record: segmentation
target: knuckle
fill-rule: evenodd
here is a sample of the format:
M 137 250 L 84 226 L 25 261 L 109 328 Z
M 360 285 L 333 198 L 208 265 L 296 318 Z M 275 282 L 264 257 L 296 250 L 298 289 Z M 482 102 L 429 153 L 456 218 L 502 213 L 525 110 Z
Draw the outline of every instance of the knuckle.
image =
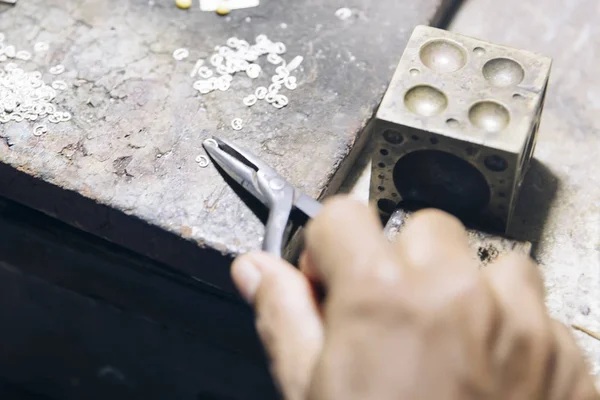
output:
M 459 219 L 443 211 L 436 209 L 425 209 L 419 211 L 412 215 L 409 222 L 413 225 L 428 228 L 437 229 L 441 226 L 450 226 L 458 230 L 460 229 L 464 229 L 464 226 Z
M 439 232 L 440 229 L 449 230 L 453 232 L 465 231 L 465 227 L 459 219 L 443 211 L 432 208 L 428 208 L 417 212 L 411 216 L 407 223 L 407 229 L 428 232 Z
M 354 215 L 355 213 L 364 211 L 367 207 L 366 205 L 346 195 L 339 196 L 336 196 L 329 199 L 324 202 L 323 208 L 314 221 L 314 225 L 320 226 L 320 225 L 324 224 L 328 225 L 337 221 L 346 220 L 349 215 Z

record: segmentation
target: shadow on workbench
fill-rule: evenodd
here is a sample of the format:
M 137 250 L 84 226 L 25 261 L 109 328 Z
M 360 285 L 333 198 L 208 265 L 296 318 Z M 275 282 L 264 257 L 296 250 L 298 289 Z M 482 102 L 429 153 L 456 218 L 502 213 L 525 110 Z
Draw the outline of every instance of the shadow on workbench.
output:
M 522 241 L 528 241 L 532 243 L 532 257 L 536 258 L 539 246 L 548 218 L 550 210 L 556 198 L 557 193 L 560 187 L 560 183 L 556 176 L 542 163 L 538 160 L 534 158 L 524 179 L 515 211 L 508 230 L 508 235 L 512 238 Z
M 118 210 L 99 203 L 76 192 L 48 183 L 41 177 L 37 178 L 0 162 L 0 193 L 5 197 L 18 203 L 42 212 L 78 228 L 161 263 L 173 272 L 193 279 L 206 290 L 235 296 L 236 291 L 229 275 L 229 267 L 232 261 L 233 255 L 225 254 L 205 244 L 186 239 L 143 220 L 129 215 L 122 210 Z
M 204 290 L 203 286 L 157 263 L 15 203 L 0 198 L 0 327 L 0 378 L 33 393 L 40 393 L 60 400 L 129 399 L 135 398 L 154 399 L 176 398 L 187 399 L 249 399 L 253 393 L 265 399 L 277 398 L 256 333 L 252 314 L 246 305 L 234 299 Z

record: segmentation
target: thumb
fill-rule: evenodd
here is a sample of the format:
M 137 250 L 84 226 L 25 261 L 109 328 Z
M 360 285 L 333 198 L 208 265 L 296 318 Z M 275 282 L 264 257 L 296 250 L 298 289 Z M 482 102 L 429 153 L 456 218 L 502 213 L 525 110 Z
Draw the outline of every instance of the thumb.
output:
M 311 381 L 312 373 L 323 344 L 323 325 L 311 286 L 303 274 L 285 261 L 265 253 L 253 253 L 237 258 L 232 267 L 232 277 L 240 292 L 255 309 L 257 329 L 271 363 L 271 370 L 285 398 L 289 400 L 304 399 Z

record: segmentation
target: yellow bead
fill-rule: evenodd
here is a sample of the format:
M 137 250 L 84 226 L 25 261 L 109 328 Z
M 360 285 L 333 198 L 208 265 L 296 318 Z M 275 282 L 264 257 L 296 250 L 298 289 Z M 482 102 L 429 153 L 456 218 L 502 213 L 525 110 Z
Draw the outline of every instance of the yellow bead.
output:
M 217 7 L 216 12 L 219 15 L 224 16 L 230 13 L 231 10 L 224 5 L 222 4 Z
M 176 6 L 180 8 L 181 9 L 189 9 L 192 5 L 192 0 L 176 0 L 175 2 Z

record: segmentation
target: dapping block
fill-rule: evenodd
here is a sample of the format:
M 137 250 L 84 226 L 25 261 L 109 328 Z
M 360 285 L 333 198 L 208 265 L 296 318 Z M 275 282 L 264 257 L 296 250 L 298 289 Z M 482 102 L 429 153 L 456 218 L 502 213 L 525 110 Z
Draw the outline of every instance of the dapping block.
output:
M 475 225 L 498 231 L 505 231 L 511 218 L 522 182 L 533 153 L 551 66 L 551 59 L 530 52 L 489 43 L 431 27 L 419 26 L 414 31 L 376 116 L 371 187 L 371 198 L 375 200 L 383 216 L 388 216 L 398 207 L 415 208 L 432 206 L 446 210 Z

